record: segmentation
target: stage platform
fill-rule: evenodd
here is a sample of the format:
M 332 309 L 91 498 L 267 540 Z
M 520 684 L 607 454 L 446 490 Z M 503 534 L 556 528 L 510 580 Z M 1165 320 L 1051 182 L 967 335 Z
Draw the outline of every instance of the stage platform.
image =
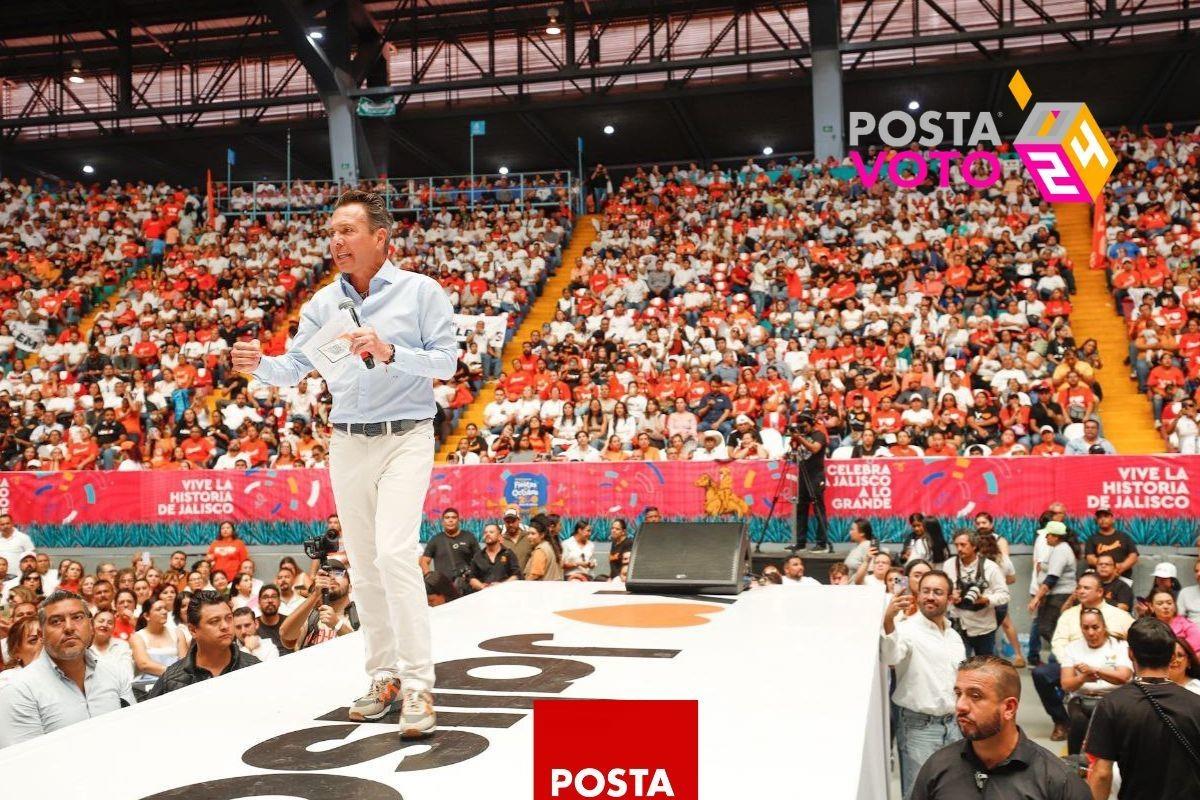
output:
M 728 598 L 624 594 L 608 584 L 505 584 L 432 610 L 440 731 L 425 744 L 401 744 L 394 724 L 346 722 L 345 706 L 365 688 L 360 633 L 238 672 L 0 751 L 0 774 L 37 776 L 60 793 L 85 800 L 272 797 L 415 800 L 481 795 L 504 800 L 533 798 L 532 702 L 549 698 L 698 700 L 700 797 L 710 800 L 743 796 L 878 800 L 887 797 L 886 687 L 877 657 L 878 626 L 884 595 L 861 587 L 767 587 Z M 574 732 L 579 747 L 602 751 L 606 741 L 589 737 L 589 721 L 581 718 Z M 134 761 L 115 769 L 112 748 L 113 743 Z M 655 729 L 656 719 L 628 719 L 628 726 Z

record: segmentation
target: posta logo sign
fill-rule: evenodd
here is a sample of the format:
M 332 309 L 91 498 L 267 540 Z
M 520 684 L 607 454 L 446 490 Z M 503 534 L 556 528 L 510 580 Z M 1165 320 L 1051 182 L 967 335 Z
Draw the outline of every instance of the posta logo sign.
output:
M 889 150 L 877 154 L 868 166 L 858 149 L 847 154 L 862 183 L 869 188 L 884 176 L 899 188 L 913 188 L 925 182 L 931 170 L 936 171 L 939 187 L 949 187 L 952 167 L 957 166 L 964 181 L 973 188 L 988 188 L 1003 180 L 1007 170 L 993 151 L 972 149 L 984 145 L 999 149 L 1002 144 L 995 121 L 990 113 L 925 111 L 917 115 L 897 109 L 877 118 L 869 112 L 852 111 L 849 115 L 849 143 L 853 149 L 864 136 L 876 135 Z M 1116 165 L 1116 158 L 1085 102 L 1039 102 L 1034 105 L 1012 145 L 1044 198 L 1053 202 L 1091 202 L 1097 198 Z M 1023 111 L 1028 106 L 1033 94 L 1018 69 L 1008 86 Z
M 697 701 L 560 700 L 536 701 L 533 706 L 534 728 L 534 800 L 591 800 L 601 798 L 698 800 L 698 712 Z M 581 738 L 581 730 L 587 730 L 586 738 Z

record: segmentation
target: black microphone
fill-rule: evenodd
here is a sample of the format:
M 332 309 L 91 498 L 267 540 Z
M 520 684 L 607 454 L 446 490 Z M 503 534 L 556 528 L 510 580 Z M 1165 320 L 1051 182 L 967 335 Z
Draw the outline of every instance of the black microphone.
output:
M 353 321 L 357 327 L 362 327 L 361 323 L 357 314 L 354 301 L 348 298 L 340 302 L 338 306 L 339 310 L 349 311 Z M 375 365 L 374 357 L 368 353 L 363 360 L 368 369 L 373 369 Z

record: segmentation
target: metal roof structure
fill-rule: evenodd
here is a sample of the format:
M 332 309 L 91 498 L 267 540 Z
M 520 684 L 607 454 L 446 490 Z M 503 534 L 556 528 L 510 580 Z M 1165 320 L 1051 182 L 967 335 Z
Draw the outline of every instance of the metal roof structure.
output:
M 999 111 L 1014 108 L 1004 88 L 1015 67 L 1020 67 L 1038 96 L 1084 99 L 1103 125 L 1200 119 L 1200 93 L 1184 90 L 1200 84 L 1200 8 L 1188 0 L 955 0 L 760 2 L 756 0 L 475 0 L 256 0 L 191 0 L 50 0 L 37 4 L 0 3 L 0 171 L 73 177 L 84 158 L 102 175 L 199 181 L 205 167 L 223 171 L 227 146 L 238 150 L 238 173 L 253 178 L 282 176 L 286 129 L 292 130 L 293 175 L 327 178 L 331 170 L 327 100 L 335 94 L 351 106 L 361 98 L 394 103 L 395 116 L 356 123 L 365 174 L 411 175 L 466 171 L 468 119 L 488 118 L 488 137 L 477 142 L 483 167 L 525 169 L 574 166 L 576 138 L 584 137 L 586 157 L 619 163 L 746 156 L 769 145 L 778 153 L 812 149 L 812 12 L 836 13 L 846 108 L 883 111 L 917 99 L 932 107 Z

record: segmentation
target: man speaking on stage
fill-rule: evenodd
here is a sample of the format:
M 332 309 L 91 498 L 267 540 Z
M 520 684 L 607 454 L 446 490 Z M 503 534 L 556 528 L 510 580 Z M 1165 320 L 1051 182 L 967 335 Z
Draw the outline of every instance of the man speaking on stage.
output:
M 452 378 L 458 353 L 452 320 L 453 308 L 438 283 L 426 276 L 398 269 L 386 256 L 392 218 L 379 194 L 350 190 L 339 197 L 329 222 L 329 249 L 340 278 L 317 292 L 302 308 L 298 330 L 286 355 L 265 358 L 257 341 L 235 343 L 232 350 L 233 367 L 273 386 L 293 385 L 316 368 L 321 369 L 333 398 L 330 473 L 337 509 L 343 524 L 345 550 L 354 573 L 354 598 L 360 614 L 371 688 L 350 707 L 350 720 L 374 720 L 387 714 L 396 698 L 401 697 L 400 737 L 419 738 L 433 733 L 436 723 L 432 694 L 434 675 L 424 581 L 417 563 L 418 536 L 435 450 L 432 420 L 436 412 L 431 380 Z

